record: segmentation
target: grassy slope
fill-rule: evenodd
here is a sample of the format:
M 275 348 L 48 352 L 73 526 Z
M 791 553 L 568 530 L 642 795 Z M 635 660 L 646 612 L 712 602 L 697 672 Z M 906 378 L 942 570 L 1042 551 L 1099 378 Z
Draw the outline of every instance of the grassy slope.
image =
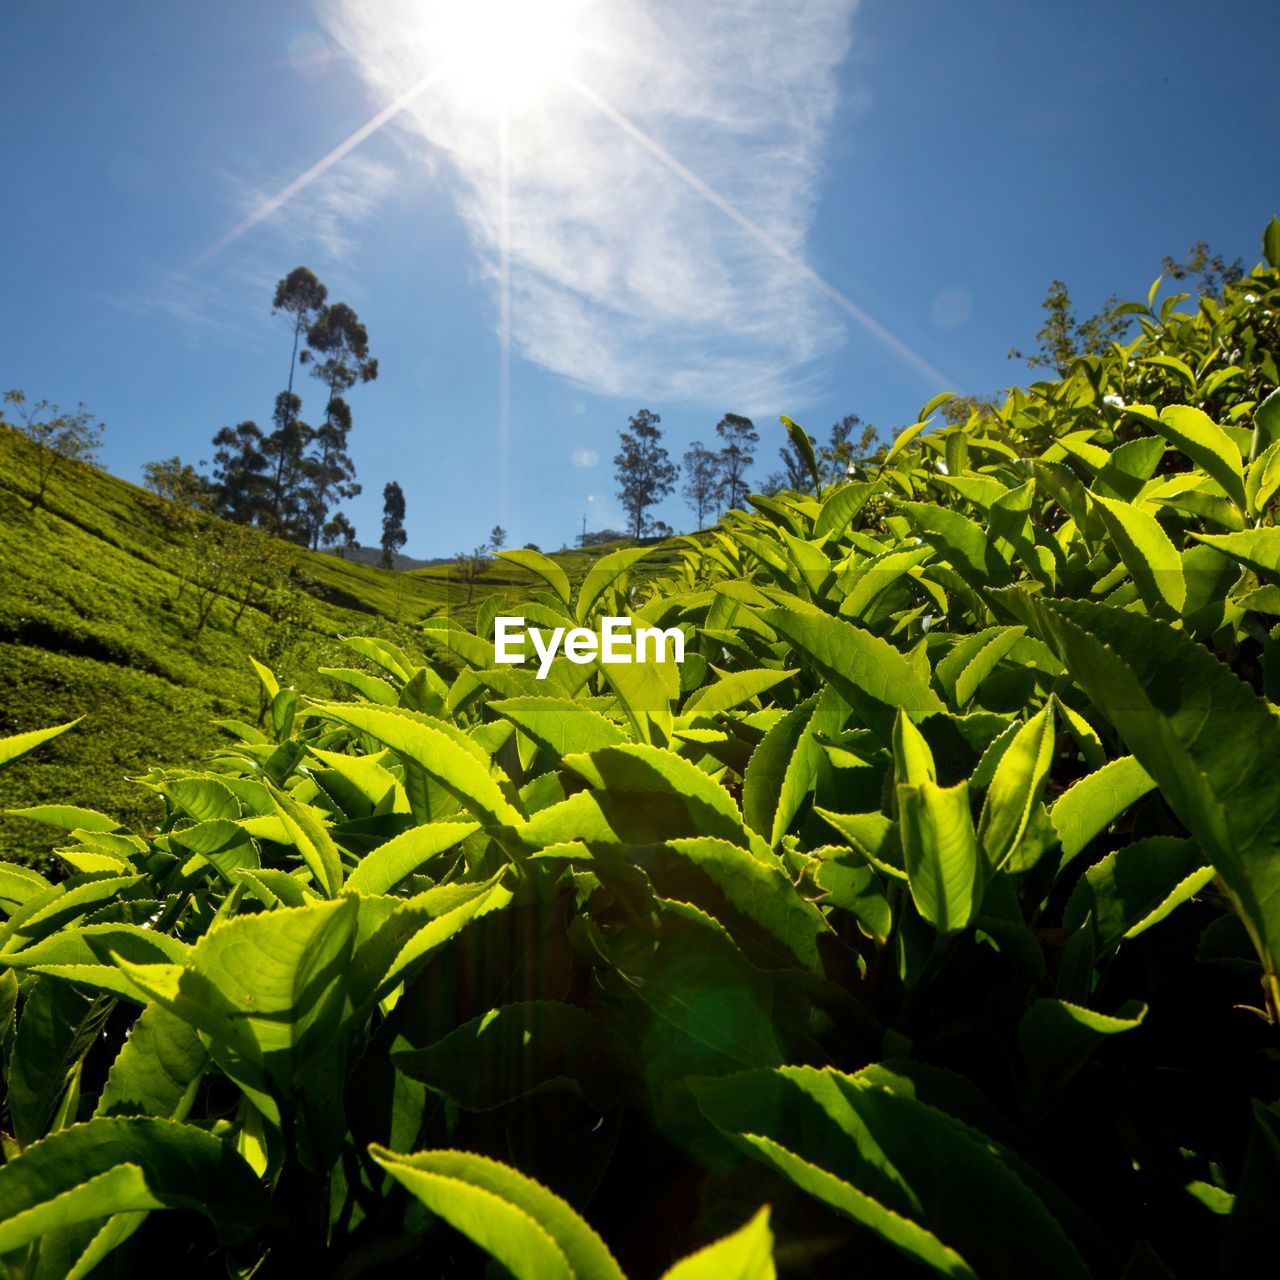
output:
M 67 465 L 55 472 L 43 507 L 33 510 L 34 472 L 29 445 L 15 432 L 0 425 L 0 736 L 85 716 L 85 722 L 0 779 L 0 809 L 60 801 L 103 810 L 131 824 L 145 823 L 156 812 L 149 791 L 127 780 L 157 765 L 191 764 L 203 757 L 215 742 L 214 718 L 256 718 L 259 689 L 247 658 L 266 652 L 272 622 L 252 606 L 232 631 L 233 607 L 219 600 L 202 635 L 191 638 L 195 607 L 190 592 L 180 596 L 183 540 L 168 527 L 142 490 L 94 468 Z M 485 595 L 497 589 L 518 600 L 535 580 L 514 566 L 499 563 L 476 586 L 472 602 L 446 565 L 399 574 L 299 550 L 301 565 L 314 583 L 310 623 L 278 674 L 309 692 L 335 692 L 313 669 L 318 665 L 361 665 L 339 645 L 341 635 L 376 634 L 413 644 L 414 623 L 445 610 L 468 621 Z M 0 857 L 37 860 L 53 845 L 56 832 L 28 821 L 0 817 Z M 574 579 L 610 547 L 558 556 Z

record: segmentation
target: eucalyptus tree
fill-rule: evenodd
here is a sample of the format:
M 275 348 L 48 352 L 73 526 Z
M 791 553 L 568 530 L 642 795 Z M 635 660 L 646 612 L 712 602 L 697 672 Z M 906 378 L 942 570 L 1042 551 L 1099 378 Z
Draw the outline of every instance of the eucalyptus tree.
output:
M 264 440 L 262 448 L 270 468 L 267 508 L 268 523 L 278 535 L 304 545 L 309 542 L 310 531 L 309 470 L 306 452 L 316 435 L 315 431 L 299 418 L 301 399 L 291 392 L 282 392 L 277 397 L 273 420 L 276 429 Z
M 303 499 L 306 510 L 306 536 L 313 548 L 320 544 L 331 504 L 358 496 L 362 488 L 355 478 L 355 466 L 347 450 L 347 438 L 351 423 L 350 408 L 343 399 L 330 401 L 327 421 L 311 433 L 311 451 L 304 463 L 305 478 Z
M 349 304 L 339 302 L 320 308 L 307 331 L 307 350 L 302 353 L 302 362 L 310 364 L 312 373 L 328 390 L 324 421 L 314 434 L 316 453 L 311 470 L 309 540 L 316 547 L 332 500 L 353 497 L 360 491 L 354 482 L 355 468 L 347 450 L 347 440 L 352 423 L 350 409 L 343 395 L 355 384 L 372 382 L 378 375 L 378 360 L 370 355 L 367 330 Z
M 325 523 L 321 533 L 322 545 L 333 550 L 340 558 L 345 558 L 346 553 L 359 547 L 355 529 L 346 515 L 342 512 L 338 512 Z
M 253 420 L 245 420 L 234 427 L 224 426 L 214 435 L 213 486 L 215 502 L 219 515 L 238 523 L 259 523 L 264 520 L 268 507 L 268 459 L 265 450 L 266 436 Z
M 682 492 L 690 508 L 695 512 L 698 529 L 704 527 L 706 515 L 714 510 L 716 497 L 719 489 L 719 461 L 716 452 L 706 448 L 700 441 L 694 441 L 682 458 L 685 481 Z
M 725 506 L 732 508 L 744 503 L 747 489 L 745 474 L 755 459 L 753 451 L 760 441 L 751 418 L 727 412 L 714 429 L 723 443 L 719 452 L 720 474 L 720 496 Z
M 863 423 L 858 414 L 847 414 L 830 428 L 828 442 L 816 450 L 823 484 L 838 483 L 848 478 L 850 467 L 864 460 L 880 445 L 879 433 L 873 425 Z M 861 427 L 856 443 L 853 438 L 853 431 Z
M 315 322 L 325 304 L 328 291 L 311 270 L 304 266 L 298 266 L 277 283 L 273 304 L 273 313 L 283 313 L 290 319 L 292 331 L 292 350 L 287 391 L 292 395 L 294 372 L 298 358 L 300 341 Z
M 660 416 L 642 408 L 629 419 L 630 431 L 620 432 L 620 451 L 614 458 L 616 478 L 619 484 L 618 495 L 629 518 L 629 533 L 637 539 L 645 535 L 650 523 L 645 513 L 652 506 L 660 502 L 673 491 L 678 474 L 678 467 L 670 461 L 668 452 L 661 444 Z
M 398 482 L 390 481 L 384 488 L 384 511 L 382 525 L 381 546 L 382 550 L 381 563 L 384 568 L 394 568 L 394 555 L 406 544 L 407 536 L 404 526 L 406 507 L 403 491 Z

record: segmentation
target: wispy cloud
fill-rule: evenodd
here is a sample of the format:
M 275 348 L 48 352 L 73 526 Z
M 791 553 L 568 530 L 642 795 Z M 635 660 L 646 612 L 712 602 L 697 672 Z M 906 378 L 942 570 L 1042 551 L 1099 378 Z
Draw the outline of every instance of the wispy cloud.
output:
M 393 167 L 362 155 L 351 155 L 284 200 L 269 182 L 251 180 L 241 173 L 228 176 L 235 195 L 234 201 L 243 216 L 239 226 L 250 220 L 264 222 L 267 229 L 299 246 L 319 250 L 336 260 L 346 258 L 359 245 L 358 228 L 383 206 L 398 181 Z
M 825 141 L 837 101 L 836 71 L 849 46 L 854 0 L 598 0 L 582 3 L 574 19 L 578 46 L 571 71 L 588 93 L 560 80 L 511 112 L 505 178 L 496 103 L 464 92 L 446 75 L 432 81 L 398 116 L 450 160 L 461 178 L 459 204 L 486 273 L 495 284 L 509 263 L 511 340 L 519 354 L 596 392 L 713 404 L 753 412 L 795 392 L 844 332 L 831 302 L 801 274 Z M 379 108 L 419 81 L 447 54 L 438 37 L 451 0 L 324 0 L 329 33 L 357 60 Z M 659 157 L 665 152 L 744 218 L 735 223 Z
M 113 303 L 134 314 L 160 314 L 174 319 L 194 342 L 204 341 L 212 330 L 243 343 L 258 341 L 270 317 L 261 300 L 268 300 L 290 252 L 300 260 L 322 255 L 324 279 L 336 290 L 348 292 L 357 275 L 345 265 L 358 247 L 363 229 L 391 196 L 399 180 L 393 166 L 362 156 L 350 155 L 341 166 L 332 166 L 282 202 L 275 196 L 268 178 L 230 171 L 220 178 L 224 189 L 229 191 L 235 227 L 254 234 L 223 235 L 182 269 L 157 268 L 135 292 L 112 298 Z M 254 299 L 252 311 L 246 311 L 246 298 Z

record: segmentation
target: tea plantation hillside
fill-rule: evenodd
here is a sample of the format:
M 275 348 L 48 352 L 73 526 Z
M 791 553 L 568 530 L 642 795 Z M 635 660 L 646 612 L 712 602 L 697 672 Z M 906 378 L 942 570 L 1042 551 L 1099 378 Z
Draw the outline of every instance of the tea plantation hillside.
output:
M 1260 267 L 1214 296 L 1128 303 L 1129 336 L 949 422 L 942 391 L 877 455 L 830 483 L 803 428 L 785 419 L 801 484 L 730 511 L 706 537 L 615 551 L 583 572 L 526 550 L 500 584 L 534 626 L 607 634 L 619 615 L 683 642 L 681 662 L 638 651 L 630 662 L 561 653 L 537 676 L 498 660 L 493 590 L 466 616 L 414 617 L 445 584 L 423 575 L 397 607 L 385 576 L 346 582 L 381 598 L 339 660 L 326 652 L 349 615 L 315 604 L 323 672 L 256 670 L 268 714 L 227 726 L 201 766 L 154 770 L 146 780 L 162 812 L 138 833 L 87 802 L 75 769 L 39 819 L 62 833 L 49 874 L 0 860 L 0 1278 L 448 1276 L 449 1280 L 912 1280 L 1224 1279 L 1273 1273 L 1280 1155 L 1280 221 L 1271 221 Z M 44 730 L 0 739 L 0 780 L 24 777 L 85 731 L 49 715 Z M 93 635 L 142 658 L 122 600 Z M 146 674 L 178 689 L 189 664 Z M 87 612 L 96 586 L 85 576 L 75 602 Z M 69 548 L 109 552 L 102 536 Z
M 85 722 L 0 787 L 0 808 L 24 807 L 75 794 L 80 805 L 109 810 L 132 828 L 156 816 L 154 796 L 127 780 L 154 766 L 193 764 L 204 756 L 218 736 L 214 720 L 258 720 L 260 687 L 249 660 L 256 656 L 312 694 L 340 689 L 316 668 L 353 666 L 338 637 L 355 633 L 405 639 L 424 616 L 443 613 L 470 622 L 484 597 L 498 591 L 517 600 L 538 580 L 515 565 L 496 561 L 475 585 L 473 600 L 447 564 L 409 573 L 395 573 L 276 543 L 293 567 L 274 583 L 256 582 L 242 610 L 236 582 L 227 582 L 201 599 L 204 543 L 156 496 L 96 468 L 74 464 L 56 469 L 43 505 L 33 509 L 34 475 L 31 446 L 16 430 L 0 427 L 0 736 L 84 716 Z M 54 841 L 50 830 L 30 822 L 0 817 L 7 856 L 25 860 L 41 857 Z M 606 546 L 559 556 L 571 580 L 579 580 L 593 560 L 615 548 Z M 210 616 L 196 636 L 199 611 L 207 604 Z

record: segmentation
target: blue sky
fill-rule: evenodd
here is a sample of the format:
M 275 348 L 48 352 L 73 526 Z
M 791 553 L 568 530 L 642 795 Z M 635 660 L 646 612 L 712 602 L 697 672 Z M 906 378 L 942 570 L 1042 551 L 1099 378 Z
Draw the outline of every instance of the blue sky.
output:
M 394 477 L 405 487 L 410 554 L 443 555 L 477 544 L 500 522 L 514 541 L 558 548 L 580 529 L 621 525 L 611 461 L 628 416 L 642 406 L 659 413 L 674 457 L 729 411 L 751 413 L 763 435 L 755 476 L 774 470 L 784 412 L 821 434 L 847 411 L 887 429 L 907 423 L 938 389 L 990 393 L 1027 374 L 1004 353 L 1032 343 L 1048 281 L 1064 278 L 1085 315 L 1112 293 L 1142 297 L 1165 253 L 1179 255 L 1198 237 L 1252 266 L 1264 222 L 1280 208 L 1274 156 L 1280 93 L 1268 56 L 1275 16 L 1271 4 L 826 0 L 545 0 L 547 20 L 504 39 L 491 20 L 458 28 L 456 14 L 477 9 L 427 0 L 226 0 L 216 5 L 9 0 L 0 14 L 0 126 L 9 183 L 0 205 L 0 289 L 6 320 L 0 384 L 68 405 L 82 400 L 107 423 L 104 465 L 133 480 L 149 458 L 207 459 L 214 431 L 250 417 L 265 425 L 288 372 L 289 333 L 269 307 L 276 280 L 303 262 L 366 322 L 381 377 L 352 391 L 352 451 L 365 492 L 347 506 L 362 542 L 377 543 L 383 483 Z M 413 85 L 420 91 L 400 113 L 256 222 L 255 212 Z M 658 512 L 679 530 L 693 522 L 677 493 Z M 321 416 L 320 386 L 303 377 L 304 416 Z

